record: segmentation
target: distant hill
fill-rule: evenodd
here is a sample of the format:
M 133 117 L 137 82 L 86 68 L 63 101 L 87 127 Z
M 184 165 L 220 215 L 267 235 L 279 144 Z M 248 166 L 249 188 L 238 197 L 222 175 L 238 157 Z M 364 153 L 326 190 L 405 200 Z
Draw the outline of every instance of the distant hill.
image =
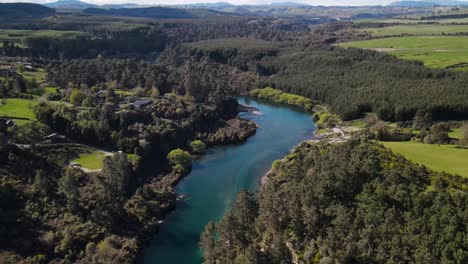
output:
M 39 18 L 54 15 L 56 11 L 53 9 L 46 7 L 42 5 L 29 3 L 0 3 L 0 20 L 11 19 Z
M 59 9 L 76 9 L 81 10 L 89 8 L 94 8 L 99 6 L 92 4 L 76 0 L 58 0 L 60 1 L 44 4 L 44 5 L 48 7 Z
M 436 5 L 435 3 L 422 1 L 396 1 L 398 2 L 393 2 L 388 5 L 388 6 L 401 7 L 431 7 Z
M 280 6 L 297 7 L 302 7 L 309 6 L 311 5 L 301 3 L 293 2 L 273 2 L 275 3 L 271 3 L 270 6 Z
M 109 9 L 127 8 L 136 8 L 140 6 L 140 5 L 133 3 L 125 3 L 121 4 L 105 4 L 100 6 L 100 8 Z
M 464 1 L 441 0 L 425 0 L 423 1 L 398 1 L 390 3 L 388 6 L 401 7 L 423 7 L 442 6 L 468 6 L 468 2 Z
M 218 9 L 231 8 L 237 6 L 226 2 L 217 2 L 215 3 L 199 3 L 189 4 L 173 5 L 176 6 L 180 7 L 199 8 L 213 8 Z
M 229 15 L 229 13 L 222 12 L 209 9 L 188 9 L 165 7 L 148 7 L 146 8 L 126 8 L 112 9 L 90 8 L 84 10 L 84 13 L 96 15 L 124 16 L 131 17 L 139 17 L 159 19 L 170 19 L 193 18 L 199 18 L 220 15 Z

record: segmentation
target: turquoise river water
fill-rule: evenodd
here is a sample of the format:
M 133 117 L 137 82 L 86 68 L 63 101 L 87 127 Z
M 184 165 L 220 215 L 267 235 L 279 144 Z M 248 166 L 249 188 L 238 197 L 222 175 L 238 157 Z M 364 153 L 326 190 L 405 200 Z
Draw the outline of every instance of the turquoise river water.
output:
M 193 162 L 193 171 L 178 184 L 176 189 L 177 193 L 185 195 L 186 199 L 177 203 L 177 209 L 168 215 L 155 238 L 144 251 L 139 260 L 140 264 L 198 264 L 203 263 L 201 253 L 197 245 L 200 234 L 206 224 L 210 221 L 219 221 L 223 215 L 229 208 L 239 191 L 244 188 L 254 192 L 259 184 L 261 178 L 270 168 L 273 161 L 283 157 L 296 145 L 306 139 L 311 138 L 315 127 L 310 114 L 286 106 L 259 101 L 248 98 L 239 98 L 239 103 L 252 106 L 258 108 L 260 113 L 243 113 L 239 115 L 260 124 L 256 134 L 248 139 L 245 143 L 211 148 L 199 159 Z

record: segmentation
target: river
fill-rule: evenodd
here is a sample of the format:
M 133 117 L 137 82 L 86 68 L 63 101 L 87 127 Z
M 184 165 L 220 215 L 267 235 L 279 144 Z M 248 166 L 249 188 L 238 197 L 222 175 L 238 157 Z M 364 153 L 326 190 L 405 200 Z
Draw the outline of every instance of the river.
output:
M 270 168 L 273 161 L 284 156 L 296 145 L 302 141 L 311 137 L 315 127 L 310 114 L 290 107 L 247 98 L 239 98 L 239 103 L 259 108 L 260 113 L 241 113 L 240 116 L 255 121 L 259 126 L 257 133 L 242 144 L 216 147 L 208 149 L 207 153 L 199 159 L 193 162 L 193 170 L 176 187 L 177 194 L 185 194 L 186 199 L 177 203 L 177 209 L 168 215 L 155 238 L 143 252 L 138 262 L 144 264 L 200 264 L 203 259 L 197 245 L 200 234 L 206 224 L 210 221 L 219 221 L 234 200 L 239 190 L 244 189 L 255 191 L 259 184 L 261 178 Z

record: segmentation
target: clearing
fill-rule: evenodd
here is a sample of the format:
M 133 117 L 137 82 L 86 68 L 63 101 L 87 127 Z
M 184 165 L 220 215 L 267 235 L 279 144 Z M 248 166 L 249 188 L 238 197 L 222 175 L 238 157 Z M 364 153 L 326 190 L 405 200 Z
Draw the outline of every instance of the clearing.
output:
M 0 32 L 0 41 L 3 45 L 3 41 L 7 40 L 16 44 L 20 46 L 20 47 L 24 47 L 24 42 L 23 44 L 25 38 L 38 37 L 46 37 L 64 39 L 71 39 L 75 38 L 79 36 L 84 36 L 88 34 L 83 32 L 77 31 L 67 31 L 45 30 L 8 30 L 2 29 Z
M 453 145 L 422 144 L 424 143 L 406 141 L 408 142 L 381 142 L 384 146 L 414 162 L 424 165 L 435 171 L 444 171 L 448 173 L 460 175 L 464 177 L 468 177 L 468 148 L 463 148 L 459 146 Z
M 85 152 L 80 154 L 79 153 L 79 158 L 75 160 L 71 161 L 80 164 L 82 168 L 88 169 L 91 170 L 98 170 L 102 169 L 103 163 L 104 158 L 109 154 L 105 152 L 98 150 L 89 150 Z

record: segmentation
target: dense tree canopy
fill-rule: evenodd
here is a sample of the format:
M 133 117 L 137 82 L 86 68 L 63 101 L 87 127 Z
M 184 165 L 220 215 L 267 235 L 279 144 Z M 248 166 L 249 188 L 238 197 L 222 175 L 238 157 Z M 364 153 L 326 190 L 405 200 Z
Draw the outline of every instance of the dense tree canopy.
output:
M 293 261 L 304 263 L 466 263 L 468 255 L 464 238 L 466 234 L 466 220 L 468 196 L 466 186 L 467 180 L 461 177 L 431 172 L 425 168 L 414 164 L 374 143 L 351 141 L 346 143 L 331 145 L 302 144 L 282 160 L 276 163 L 257 196 L 256 203 L 248 199 L 249 194 L 241 193 L 232 208 L 215 227 L 209 224 L 202 236 L 201 245 L 203 249 L 206 263 L 211 263 L 215 260 L 225 263 L 237 263 L 241 260 L 250 259 L 245 263 L 289 263 Z
M 240 39 L 222 39 L 188 44 L 174 50 L 168 50 L 161 60 L 169 65 L 175 65 L 181 68 L 188 67 L 194 72 L 198 72 L 196 65 L 214 64 L 219 66 L 212 69 L 221 69 L 229 65 L 231 75 L 217 77 L 225 77 L 233 92 L 245 92 L 246 85 L 232 81 L 243 75 L 253 73 L 256 77 L 250 80 L 250 89 L 269 86 L 291 93 L 304 96 L 330 105 L 333 111 L 339 114 L 345 119 L 357 118 L 366 112 L 376 112 L 383 120 L 411 120 L 418 109 L 424 109 L 430 112 L 434 119 L 456 119 L 468 116 L 467 93 L 468 73 L 429 69 L 417 62 L 399 60 L 392 56 L 378 52 L 358 49 L 346 49 L 328 46 L 300 45 Z M 204 67 L 205 72 L 210 68 Z M 205 87 L 210 88 L 209 82 Z

